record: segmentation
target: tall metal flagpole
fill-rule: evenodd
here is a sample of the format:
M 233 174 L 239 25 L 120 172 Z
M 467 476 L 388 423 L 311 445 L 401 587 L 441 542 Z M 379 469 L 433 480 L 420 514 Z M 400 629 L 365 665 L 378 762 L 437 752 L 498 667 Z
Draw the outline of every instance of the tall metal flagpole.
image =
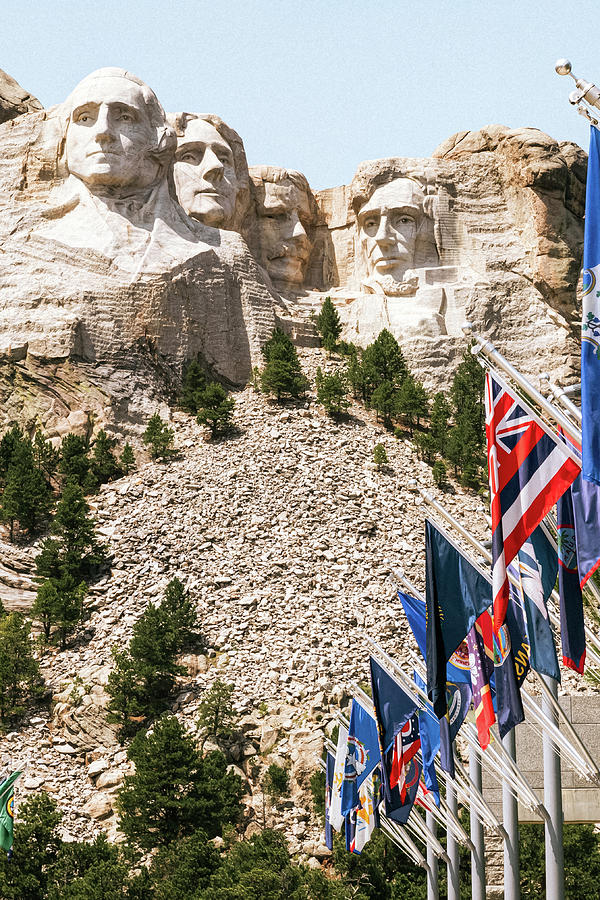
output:
M 460 900 L 459 856 L 459 844 L 449 829 L 447 835 L 447 852 L 449 859 L 447 866 L 447 896 L 448 900 Z M 456 787 L 449 776 L 446 780 L 446 801 L 449 811 L 457 817 L 458 807 Z
M 547 900 L 565 900 L 564 881 L 563 820 L 561 771 L 560 764 L 560 752 L 549 734 L 544 730 L 543 741 L 544 785 L 544 804 L 550 816 L 545 820 L 545 847 L 546 893 Z M 556 711 L 549 698 L 544 695 L 542 699 L 543 709 L 546 714 L 555 723 L 559 722 Z M 546 676 L 542 676 L 554 699 L 558 697 L 557 681 Z
M 473 846 L 471 857 L 472 900 L 485 900 L 486 892 L 485 861 L 484 834 L 483 825 L 472 803 L 470 810 L 470 835 Z M 469 773 L 470 781 L 474 788 L 481 793 L 482 787 L 482 768 L 481 759 L 474 746 L 469 747 Z
M 438 859 L 432 846 L 428 841 L 427 848 L 427 862 L 428 866 L 427 875 L 427 900 L 438 900 L 439 895 L 438 880 Z M 437 830 L 436 821 L 433 815 L 430 811 L 426 811 L 426 825 L 430 832 L 435 835 Z
M 504 900 L 519 900 L 520 896 L 519 869 L 519 842 L 518 819 L 518 802 L 507 779 L 505 779 L 503 785 L 503 823 L 506 833 L 504 844 Z M 510 757 L 516 761 L 515 727 L 502 740 L 502 744 Z

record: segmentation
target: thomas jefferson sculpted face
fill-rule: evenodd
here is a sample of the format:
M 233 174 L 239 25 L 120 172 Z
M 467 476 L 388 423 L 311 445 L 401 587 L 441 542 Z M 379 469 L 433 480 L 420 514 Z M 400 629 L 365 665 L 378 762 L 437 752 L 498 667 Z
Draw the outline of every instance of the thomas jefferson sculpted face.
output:
M 112 68 L 92 73 L 77 86 L 67 101 L 68 123 L 66 138 L 66 159 L 69 172 L 87 185 L 92 192 L 99 190 L 114 194 L 128 193 L 154 185 L 161 175 L 162 166 L 157 155 L 160 141 L 156 130 L 165 125 L 163 112 L 158 101 L 149 88 L 127 73 Z M 168 132 L 163 128 L 163 137 Z
M 173 174 L 177 195 L 180 203 L 188 214 L 210 226 L 228 228 L 233 219 L 238 187 L 232 148 L 212 124 L 202 118 L 193 118 L 186 123 L 184 134 L 178 141 Z
M 360 209 L 357 215 L 361 245 L 366 263 L 369 276 L 376 281 L 385 276 L 391 276 L 394 280 L 402 281 L 406 271 L 414 266 L 415 253 L 419 228 L 423 215 L 424 194 L 419 185 L 409 179 L 398 178 L 376 189 L 368 201 Z

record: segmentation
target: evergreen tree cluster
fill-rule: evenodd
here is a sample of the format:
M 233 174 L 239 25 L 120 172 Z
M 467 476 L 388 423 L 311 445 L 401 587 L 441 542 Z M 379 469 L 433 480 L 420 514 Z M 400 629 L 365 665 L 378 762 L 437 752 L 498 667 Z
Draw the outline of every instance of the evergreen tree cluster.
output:
M 260 375 L 260 383 L 263 393 L 274 394 L 278 402 L 287 397 L 297 399 L 304 395 L 309 386 L 308 381 L 301 368 L 296 349 L 289 336 L 278 327 L 261 350 L 266 364 Z
M 135 624 L 128 648 L 112 650 L 115 666 L 109 676 L 107 690 L 111 698 L 109 705 L 109 720 L 120 725 L 120 736 L 123 741 L 144 727 L 169 708 L 177 676 L 185 674 L 185 669 L 177 664 L 177 657 L 185 650 L 195 647 L 201 641 L 197 631 L 197 616 L 195 608 L 183 584 L 177 577 L 167 585 L 163 599 L 158 605 L 151 603 Z
M 183 409 L 191 414 L 196 415 L 198 423 L 209 428 L 212 437 L 224 436 L 233 429 L 232 419 L 235 402 L 220 383 L 216 381 L 209 381 L 202 366 L 199 361 L 195 360 L 188 365 L 185 374 L 179 404 Z

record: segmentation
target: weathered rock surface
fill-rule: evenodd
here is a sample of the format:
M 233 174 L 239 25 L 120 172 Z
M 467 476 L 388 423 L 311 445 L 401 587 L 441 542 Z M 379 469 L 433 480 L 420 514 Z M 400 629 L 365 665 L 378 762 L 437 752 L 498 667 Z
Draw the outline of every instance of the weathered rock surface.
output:
M 114 837 L 116 825 L 111 798 L 129 770 L 126 756 L 103 719 L 112 646 L 127 644 L 133 624 L 150 602 L 159 600 L 168 581 L 177 575 L 186 583 L 196 604 L 207 650 L 181 660 L 187 667 L 173 709 L 193 732 L 202 695 L 219 678 L 235 685 L 234 702 L 240 715 L 239 732 L 227 753 L 249 782 L 250 792 L 246 795 L 248 834 L 266 821 L 284 829 L 295 854 L 320 858 L 320 825 L 311 817 L 308 783 L 326 734 L 334 727 L 336 711 L 346 706 L 353 684 L 368 677 L 368 634 L 399 660 L 414 646 L 390 577 L 391 566 L 401 566 L 423 588 L 425 503 L 409 483 L 413 478 L 437 497 L 482 540 L 488 537 L 482 500 L 461 491 L 442 495 L 432 484 L 431 469 L 419 461 L 411 444 L 389 435 L 358 405 L 349 421 L 335 424 L 311 403 L 281 408 L 249 389 L 237 395 L 236 423 L 241 432 L 230 440 L 208 443 L 191 417 L 175 414 L 176 439 L 182 455 L 167 464 L 149 463 L 130 476 L 108 485 L 92 501 L 100 533 L 115 556 L 112 573 L 93 585 L 87 598 L 89 617 L 78 640 L 63 653 L 50 652 L 41 659 L 44 676 L 54 693 L 53 712 L 36 715 L 0 745 L 0 765 L 26 766 L 22 793 L 47 788 L 65 811 L 66 833 L 89 838 L 102 826 Z M 259 789 L 263 771 L 271 761 L 291 768 L 292 799 L 275 808 Z M 307 373 L 333 364 L 322 350 L 305 350 L 300 354 Z M 378 473 L 372 463 L 372 450 L 378 441 L 385 444 L 390 464 Z M 564 673 L 564 685 L 573 690 L 585 689 L 579 679 Z
M 28 112 L 42 109 L 41 103 L 34 97 L 27 92 L 9 75 L 0 68 L 0 123 L 7 121 Z

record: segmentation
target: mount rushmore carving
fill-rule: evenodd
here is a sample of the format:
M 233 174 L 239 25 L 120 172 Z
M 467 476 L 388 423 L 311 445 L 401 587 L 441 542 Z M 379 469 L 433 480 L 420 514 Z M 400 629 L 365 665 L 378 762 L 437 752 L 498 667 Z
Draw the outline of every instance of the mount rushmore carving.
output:
M 1 98 L 7 119 L 0 127 L 0 403 L 4 418 L 21 416 L 59 423 L 80 407 L 106 418 L 141 419 L 167 386 L 176 384 L 187 361 L 197 358 L 229 385 L 243 384 L 260 358 L 260 348 L 277 323 L 296 336 L 310 333 L 310 316 L 330 294 L 344 323 L 343 338 L 364 346 L 386 327 L 398 337 L 412 365 L 431 387 L 447 383 L 449 369 L 465 347 L 460 325 L 468 318 L 527 372 L 545 369 L 564 379 L 575 370 L 577 356 L 575 290 L 581 263 L 586 155 L 575 144 L 555 141 L 535 129 L 510 130 L 499 125 L 453 136 L 428 159 L 394 158 L 362 162 L 349 185 L 313 192 L 303 174 L 276 165 L 248 166 L 241 136 L 216 115 L 183 111 L 166 115 L 151 88 L 123 69 L 106 68 L 85 77 L 62 105 L 46 110 L 12 86 L 9 100 Z

